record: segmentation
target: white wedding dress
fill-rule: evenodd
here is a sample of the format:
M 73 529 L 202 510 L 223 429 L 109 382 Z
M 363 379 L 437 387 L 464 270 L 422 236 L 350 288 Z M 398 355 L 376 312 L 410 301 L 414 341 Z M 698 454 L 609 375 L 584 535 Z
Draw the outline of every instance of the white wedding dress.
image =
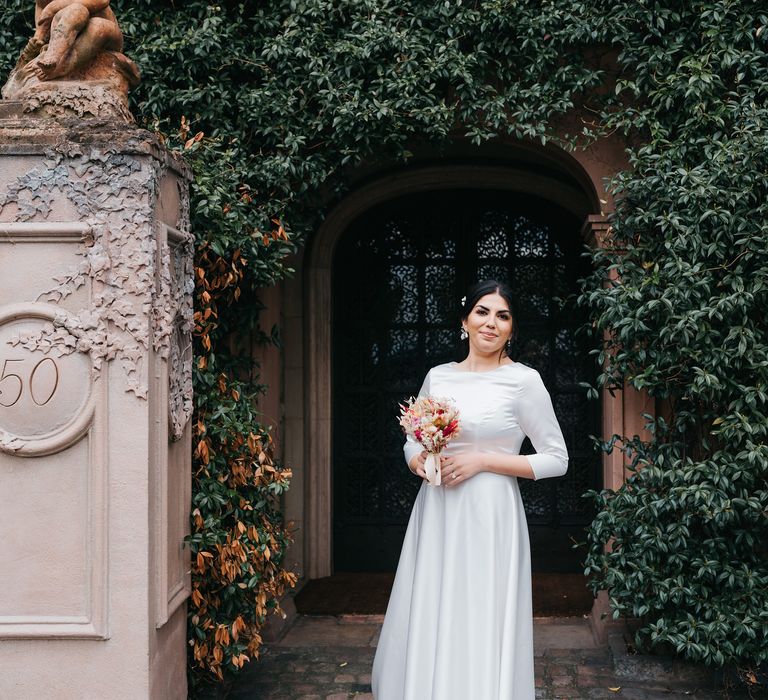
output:
M 411 513 L 373 665 L 372 687 L 375 700 L 531 700 L 535 698 L 530 549 L 525 515 L 517 478 L 483 471 L 451 489 L 422 483 Z M 454 398 L 460 412 L 460 435 L 445 448 L 444 455 L 473 451 L 518 454 L 526 434 L 537 453 L 528 456 L 536 479 L 564 475 L 569 460 L 549 394 L 536 370 L 520 363 L 507 364 L 486 372 L 466 372 L 449 363 L 430 369 L 419 394 Z M 406 461 L 423 449 L 410 437 L 404 447 Z

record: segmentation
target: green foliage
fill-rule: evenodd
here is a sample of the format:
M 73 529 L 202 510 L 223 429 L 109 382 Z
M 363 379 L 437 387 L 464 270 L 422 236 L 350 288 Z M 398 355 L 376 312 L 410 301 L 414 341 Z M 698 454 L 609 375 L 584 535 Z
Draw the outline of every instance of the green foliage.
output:
M 170 120 L 175 125 L 186 114 L 193 130 L 222 137 L 227 163 L 254 195 L 251 230 L 267 232 L 274 217 L 285 218 L 297 242 L 311 230 L 322 214 L 321 196 L 345 191 L 345 168 L 371 159 L 407 162 L 417 142 L 445 143 L 456 136 L 478 142 L 503 135 L 544 139 L 552 116 L 566 112 L 587 87 L 599 85 L 600 73 L 589 65 L 564 29 L 568 14 L 553 8 L 543 15 L 535 3 L 488 2 L 484 8 L 456 3 L 421 4 L 324 0 L 273 3 L 256 7 L 240 3 L 186 3 L 183 12 L 169 12 L 168 3 L 144 2 L 127 3 L 119 18 L 130 40 L 128 49 L 143 70 L 144 81 L 135 97 L 139 113 L 146 119 Z
M 598 330 L 610 338 L 598 353 L 601 386 L 642 388 L 659 400 L 664 416 L 650 420 L 651 440 L 616 435 L 602 446 L 610 451 L 620 439 L 634 470 L 624 488 L 592 494 L 601 509 L 591 528 L 586 566 L 595 588 L 608 588 L 617 613 L 642 618 L 641 638 L 647 645 L 670 644 L 686 657 L 716 664 L 766 661 L 768 619 L 766 390 L 768 341 L 766 335 L 767 107 L 766 18 L 759 3 L 746 0 L 606 2 L 491 0 L 422 3 L 403 0 L 288 0 L 266 3 L 138 1 L 113 3 L 127 37 L 127 51 L 141 67 L 144 81 L 131 99 L 142 124 L 181 136 L 196 174 L 192 197 L 193 229 L 197 238 L 197 411 L 195 504 L 202 519 L 191 545 L 225 562 L 221 549 L 241 522 L 258 530 L 242 539 L 246 547 L 285 543 L 274 498 L 288 483 L 285 471 L 254 476 L 268 436 L 250 411 L 254 382 L 243 382 L 227 339 L 258 327 L 257 290 L 290 273 L 285 261 L 347 187 L 352 167 L 367 162 L 407 164 L 419 144 L 478 143 L 504 137 L 571 145 L 615 130 L 626 137 L 631 168 L 612 183 L 618 205 L 606 249 L 594 251 L 595 271 L 580 296 Z M 195 575 L 215 629 L 205 628 L 191 610 L 190 635 L 200 644 L 219 634 L 197 660 L 224 673 L 238 668 L 244 650 L 231 642 L 235 623 L 255 600 L 246 568 L 226 587 L 205 561 Z M 0 64 L 7 73 L 27 35 L 31 0 L 11 0 L 0 18 Z M 262 574 L 267 597 L 289 582 L 282 576 L 277 569 L 246 557 Z M 575 111 L 584 116 L 582 133 L 563 134 L 561 117 Z M 243 485 L 235 467 L 253 466 Z M 222 660 L 207 658 L 218 643 Z M 265 515 L 244 510 L 240 498 Z M 262 610 L 248 621 L 257 630 Z
M 193 377 L 195 387 L 193 504 L 192 517 L 193 533 L 188 539 L 192 557 L 192 593 L 189 611 L 190 673 L 193 687 L 206 684 L 212 674 L 220 681 L 258 655 L 261 639 L 259 631 L 270 611 L 280 612 L 279 599 L 296 581 L 296 575 L 281 567 L 290 537 L 282 522 L 279 499 L 288 487 L 291 471 L 274 463 L 271 437 L 259 421 L 254 407 L 260 387 L 253 381 L 242 381 L 243 361 L 231 352 L 231 335 L 241 328 L 219 323 L 220 309 L 234 310 L 240 307 L 248 263 L 236 250 L 230 261 L 213 251 L 213 247 L 201 241 L 197 249 L 195 271 L 196 302 L 195 307 L 196 365 Z M 196 170 L 206 159 L 194 159 Z M 201 173 L 196 183 L 204 183 L 206 176 Z
M 607 249 L 595 253 L 596 271 L 580 300 L 590 308 L 598 330 L 611 334 L 598 358 L 606 364 L 599 384 L 620 387 L 623 381 L 656 397 L 662 414 L 649 422 L 650 440 L 627 439 L 623 445 L 634 467 L 624 487 L 596 495 L 599 513 L 591 528 L 587 571 L 594 575 L 593 589 L 608 588 L 616 614 L 640 617 L 639 641 L 646 646 L 670 646 L 688 658 L 713 665 L 768 662 L 768 418 L 768 248 L 768 63 L 765 59 L 768 16 L 751 2 L 697 2 L 689 4 L 630 3 L 605 16 L 612 43 L 622 47 L 616 90 L 618 108 L 606 115 L 605 124 L 628 134 L 638 145 L 630 151 L 632 169 L 616 177 L 613 188 L 619 200 Z M 618 281 L 604 285 L 606 269 L 614 271 Z
M 193 419 L 193 487 L 192 534 L 187 541 L 192 559 L 192 593 L 188 614 L 190 684 L 194 694 L 214 678 L 221 682 L 258 656 L 261 643 L 260 629 L 269 613 L 280 613 L 279 600 L 297 577 L 282 566 L 290 538 L 283 521 L 279 499 L 289 486 L 291 471 L 274 461 L 271 435 L 254 407 L 263 388 L 248 358 L 249 338 L 268 343 L 272 338 L 258 326 L 258 289 L 276 282 L 290 272 L 283 260 L 294 248 L 278 221 L 267 233 L 260 232 L 261 215 L 240 172 L 232 168 L 238 149 L 231 138 L 190 136 L 188 121 L 182 117 L 178 135 L 169 135 L 168 146 L 182 148 L 193 169 L 194 178 L 190 188 L 193 230 L 196 236 L 195 275 L 195 413 Z

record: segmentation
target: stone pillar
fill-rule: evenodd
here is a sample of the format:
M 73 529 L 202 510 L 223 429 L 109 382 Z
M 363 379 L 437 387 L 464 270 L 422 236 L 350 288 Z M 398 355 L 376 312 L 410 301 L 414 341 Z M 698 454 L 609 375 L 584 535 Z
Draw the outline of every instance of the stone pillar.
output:
M 607 439 L 614 434 L 631 438 L 636 435 L 647 441 L 651 435 L 645 428 L 646 420 L 642 414 L 656 415 L 656 407 L 654 399 L 648 395 L 646 390 L 637 390 L 629 384 L 625 383 L 622 389 L 610 391 L 604 387 L 601 391 L 602 406 L 603 410 L 602 429 L 603 438 Z M 618 442 L 617 446 L 611 453 L 603 455 L 603 487 L 615 490 L 621 487 L 628 475 L 627 466 L 631 460 L 620 450 L 622 443 Z M 588 215 L 582 227 L 582 235 L 586 243 L 594 247 L 605 247 L 608 243 L 611 226 L 606 215 Z M 606 284 L 615 282 L 618 278 L 616 270 L 611 269 Z M 607 331 L 603 338 L 610 340 Z
M 148 133 L 126 123 L 101 119 L 64 119 L 28 114 L 22 102 L 0 102 L 0 533 L 0 697 L 19 700 L 55 697 L 60 700 L 186 698 L 186 599 L 190 590 L 188 554 L 183 545 L 190 507 L 192 248 L 188 216 L 188 172 Z

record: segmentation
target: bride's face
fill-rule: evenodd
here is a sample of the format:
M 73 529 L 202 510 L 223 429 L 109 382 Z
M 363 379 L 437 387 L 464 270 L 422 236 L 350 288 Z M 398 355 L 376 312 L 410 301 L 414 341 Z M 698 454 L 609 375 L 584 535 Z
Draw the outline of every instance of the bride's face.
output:
M 502 296 L 497 293 L 493 293 L 481 297 L 470 311 L 463 325 L 468 332 L 470 347 L 483 354 L 492 354 L 500 352 L 504 345 L 511 336 L 513 331 L 512 316 L 509 306 Z

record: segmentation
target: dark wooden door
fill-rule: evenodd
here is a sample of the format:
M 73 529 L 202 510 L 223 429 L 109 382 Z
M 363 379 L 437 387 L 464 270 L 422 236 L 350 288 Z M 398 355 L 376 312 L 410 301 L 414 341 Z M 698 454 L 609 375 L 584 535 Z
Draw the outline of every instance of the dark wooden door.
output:
M 398 403 L 417 392 L 428 369 L 438 363 L 463 359 L 459 343 L 459 303 L 469 283 L 490 277 L 508 282 L 515 293 L 520 332 L 513 358 L 539 370 L 550 393 L 572 458 L 566 477 L 538 481 L 520 480 L 532 541 L 533 569 L 539 571 L 579 571 L 581 555 L 570 548 L 574 539 L 583 539 L 583 528 L 594 515 L 581 493 L 600 484 L 600 455 L 593 449 L 589 434 L 600 434 L 599 403 L 588 400 L 578 382 L 593 379 L 596 367 L 588 352 L 593 342 L 574 332 L 584 321 L 572 303 L 559 303 L 578 290 L 578 279 L 590 270 L 579 233 L 580 222 L 550 202 L 503 192 L 450 190 L 404 197 L 368 211 L 348 229 L 338 243 L 333 266 L 333 547 L 335 571 L 393 571 L 396 567 L 407 522 L 421 480 L 407 471 L 402 450 L 404 438 L 397 423 Z

